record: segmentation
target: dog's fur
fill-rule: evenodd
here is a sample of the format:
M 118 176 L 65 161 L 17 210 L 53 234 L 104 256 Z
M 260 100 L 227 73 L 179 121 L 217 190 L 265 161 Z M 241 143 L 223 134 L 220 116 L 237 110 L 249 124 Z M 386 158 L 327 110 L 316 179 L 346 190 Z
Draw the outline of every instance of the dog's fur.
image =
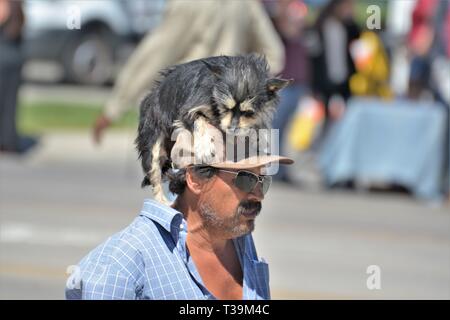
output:
M 194 134 L 194 138 L 200 135 L 208 122 L 225 133 L 228 129 L 232 132 L 249 129 L 269 128 L 275 108 L 278 103 L 278 91 L 287 85 L 291 81 L 275 78 L 269 78 L 267 61 L 263 57 L 252 54 L 240 56 L 221 56 L 202 59 L 170 67 L 162 71 L 160 79 L 156 82 L 151 91 L 143 100 L 140 107 L 140 119 L 136 143 L 145 176 L 141 186 L 152 185 L 155 197 L 159 202 L 167 203 L 162 190 L 162 178 L 171 166 L 169 158 L 173 143 L 170 139 L 174 130 L 178 128 L 185 128 Z M 203 156 L 207 158 L 212 150 L 200 150 Z M 210 141 L 206 141 L 200 145 L 207 146 Z

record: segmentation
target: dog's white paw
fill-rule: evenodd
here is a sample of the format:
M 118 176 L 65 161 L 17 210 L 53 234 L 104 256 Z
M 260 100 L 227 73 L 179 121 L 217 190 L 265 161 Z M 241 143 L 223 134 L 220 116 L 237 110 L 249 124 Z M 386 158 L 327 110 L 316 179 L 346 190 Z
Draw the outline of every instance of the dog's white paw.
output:
M 216 156 L 216 152 L 214 143 L 213 138 L 212 136 L 208 134 L 201 135 L 203 136 L 197 135 L 196 137 L 194 146 L 195 152 L 196 160 L 202 164 L 210 164 L 214 162 Z

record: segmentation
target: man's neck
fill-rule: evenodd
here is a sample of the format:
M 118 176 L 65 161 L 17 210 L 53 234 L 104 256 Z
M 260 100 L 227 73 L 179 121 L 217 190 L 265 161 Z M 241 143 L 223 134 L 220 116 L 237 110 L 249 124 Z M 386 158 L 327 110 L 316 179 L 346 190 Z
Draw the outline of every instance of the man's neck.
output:
M 177 199 L 173 206 L 177 210 L 182 212 L 187 222 L 187 227 L 188 231 L 186 241 L 187 248 L 192 258 L 206 288 L 218 299 L 242 299 L 243 293 L 243 271 L 239 263 L 239 259 L 231 239 L 225 239 L 218 233 L 207 229 L 204 224 L 195 201 L 185 201 L 182 197 Z
M 184 199 L 179 197 L 172 206 L 173 208 L 182 213 L 187 223 L 188 234 L 186 239 L 188 246 L 193 246 L 197 249 L 207 252 L 215 253 L 219 255 L 225 251 L 231 240 L 229 239 L 221 238 L 219 234 L 205 227 L 205 226 L 198 211 L 198 207 L 190 205 Z

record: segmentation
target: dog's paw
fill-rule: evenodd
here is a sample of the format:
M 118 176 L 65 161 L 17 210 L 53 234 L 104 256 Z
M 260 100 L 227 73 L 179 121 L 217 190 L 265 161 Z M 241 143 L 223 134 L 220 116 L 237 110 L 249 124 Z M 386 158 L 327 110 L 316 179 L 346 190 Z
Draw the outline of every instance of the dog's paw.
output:
M 204 134 L 204 135 L 196 137 L 194 146 L 196 158 L 199 163 L 204 164 L 210 164 L 214 162 L 216 156 L 216 152 L 213 138 L 212 136 L 208 134 Z

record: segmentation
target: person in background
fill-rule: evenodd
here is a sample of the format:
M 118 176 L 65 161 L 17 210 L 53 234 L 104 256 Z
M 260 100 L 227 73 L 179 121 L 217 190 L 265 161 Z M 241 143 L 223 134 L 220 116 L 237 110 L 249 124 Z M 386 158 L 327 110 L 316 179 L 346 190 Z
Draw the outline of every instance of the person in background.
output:
M 94 126 L 94 140 L 99 143 L 105 129 L 132 107 L 137 105 L 137 101 L 158 77 L 158 71 L 170 65 L 189 61 L 210 56 L 225 55 L 234 55 L 254 52 L 264 54 L 268 61 L 273 74 L 279 73 L 284 65 L 284 53 L 281 41 L 263 7 L 258 0 L 234 1 L 214 0 L 208 1 L 172 0 L 168 2 L 166 13 L 162 23 L 155 31 L 144 38 L 125 65 L 118 77 L 111 96 L 102 113 L 96 120 Z
M 285 139 L 288 127 L 301 97 L 308 91 L 309 77 L 309 67 L 306 49 L 303 40 L 303 29 L 305 25 L 305 19 L 307 12 L 307 8 L 303 1 L 299 0 L 282 0 L 274 2 L 265 2 L 268 9 L 271 14 L 274 25 L 281 38 L 285 48 L 285 66 L 281 73 L 284 78 L 293 80 L 293 82 L 280 93 L 280 103 L 278 107 L 272 124 L 274 129 L 279 129 L 280 153 L 285 153 L 284 148 Z M 296 184 L 285 166 L 280 166 L 278 173 L 274 178 L 277 181 L 289 184 Z
M 450 184 L 449 162 L 450 156 L 449 146 L 450 132 L 450 98 L 449 77 L 450 55 L 450 6 L 448 1 L 428 0 L 418 0 L 415 5 L 412 15 L 412 24 L 410 32 L 408 36 L 408 46 L 412 57 L 411 64 L 409 83 L 408 97 L 412 99 L 422 99 L 426 92 L 443 107 L 447 119 L 446 124 L 446 142 L 444 143 L 445 167 L 446 171 L 443 178 L 443 187 L 444 191 L 449 197 Z
M 21 51 L 22 29 L 24 22 L 24 17 L 21 1 L 0 0 L 0 98 L 0 152 L 5 152 L 18 153 L 23 151 L 17 131 L 16 125 L 17 95 L 21 79 L 21 70 L 23 62 L 22 49 Z
M 445 104 L 446 102 L 438 88 L 438 84 L 433 82 L 432 71 L 432 64 L 437 58 L 444 57 L 447 61 L 450 57 L 449 47 L 450 39 L 450 35 L 446 29 L 450 23 L 450 14 L 448 1 L 428 0 L 418 0 L 414 8 L 412 15 L 412 24 L 410 32 L 408 36 L 408 45 L 410 53 L 412 57 L 409 84 L 408 96 L 413 99 L 419 99 L 425 90 L 429 90 L 436 100 Z
M 325 108 L 325 122 L 322 136 L 325 135 L 330 124 L 330 99 L 336 95 L 340 96 L 346 101 L 350 96 L 349 79 L 356 69 L 350 54 L 350 43 L 359 37 L 360 31 L 354 19 L 354 2 L 351 0 L 331 0 L 320 12 L 315 24 L 315 31 L 317 35 L 318 44 L 312 56 L 312 65 L 314 65 L 312 86 L 315 95 L 324 102 Z

